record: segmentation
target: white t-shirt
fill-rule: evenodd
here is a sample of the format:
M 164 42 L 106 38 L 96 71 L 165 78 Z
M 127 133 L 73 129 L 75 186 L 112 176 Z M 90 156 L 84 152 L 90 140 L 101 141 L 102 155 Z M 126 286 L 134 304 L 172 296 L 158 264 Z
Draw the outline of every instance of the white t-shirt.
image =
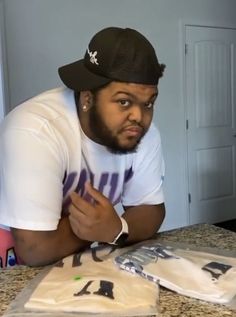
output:
M 164 201 L 162 185 L 164 174 L 164 166 L 162 154 L 160 136 L 158 130 L 152 125 L 142 140 L 136 153 L 126 154 L 112 154 L 104 147 L 87 138 L 81 129 L 78 118 L 73 91 L 66 88 L 57 88 L 45 92 L 24 102 L 7 115 L 0 128 L 0 224 L 11 227 L 32 230 L 56 230 L 62 210 L 66 211 L 70 192 L 75 191 L 84 196 L 84 184 L 87 179 L 115 205 L 119 202 L 124 205 L 159 204 Z

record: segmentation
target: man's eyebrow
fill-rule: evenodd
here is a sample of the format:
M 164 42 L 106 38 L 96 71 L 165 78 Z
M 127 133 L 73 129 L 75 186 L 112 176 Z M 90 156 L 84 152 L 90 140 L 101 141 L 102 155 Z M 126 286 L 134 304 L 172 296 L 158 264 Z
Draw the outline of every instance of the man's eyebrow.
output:
M 114 93 L 115 94 L 111 96 L 114 97 L 115 97 L 120 94 L 125 94 L 129 96 L 130 97 L 131 97 L 136 100 L 137 99 L 136 95 L 129 92 L 123 91 L 116 91 L 118 92 Z M 156 91 L 156 92 L 152 94 L 148 100 L 150 100 L 157 97 L 158 95 L 158 91 Z

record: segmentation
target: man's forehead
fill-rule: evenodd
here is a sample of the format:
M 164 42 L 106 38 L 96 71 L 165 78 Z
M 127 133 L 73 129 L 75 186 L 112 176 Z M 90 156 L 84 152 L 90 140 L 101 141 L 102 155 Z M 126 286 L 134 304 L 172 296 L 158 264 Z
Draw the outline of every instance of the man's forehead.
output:
M 122 94 L 122 93 L 130 95 L 139 96 L 151 97 L 157 95 L 158 93 L 158 87 L 155 85 L 138 84 L 134 83 L 115 82 L 111 82 L 107 87 L 112 95 Z

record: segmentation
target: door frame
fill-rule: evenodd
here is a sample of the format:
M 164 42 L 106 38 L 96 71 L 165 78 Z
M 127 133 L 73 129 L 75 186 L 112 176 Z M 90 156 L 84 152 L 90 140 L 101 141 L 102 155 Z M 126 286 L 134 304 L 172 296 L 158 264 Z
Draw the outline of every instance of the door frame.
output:
M 189 169 L 188 162 L 188 145 L 187 128 L 186 126 L 188 117 L 187 112 L 188 108 L 187 99 L 187 80 L 186 82 L 187 75 L 186 70 L 187 72 L 186 65 L 186 56 L 185 52 L 186 48 L 186 31 L 187 27 L 200 27 L 228 29 L 236 29 L 236 24 L 222 24 L 222 22 L 217 23 L 217 22 L 192 21 L 181 19 L 179 23 L 179 32 L 180 36 L 179 41 L 180 44 L 179 49 L 181 59 L 180 62 L 180 67 L 181 71 L 180 76 L 181 77 L 180 82 L 181 88 L 180 86 L 181 96 L 181 102 L 183 106 L 184 119 L 183 132 L 183 137 L 185 144 L 184 162 L 185 168 L 185 176 L 184 174 L 185 182 L 185 196 L 186 216 L 187 222 L 190 226 L 190 199 L 189 195 L 190 191 Z

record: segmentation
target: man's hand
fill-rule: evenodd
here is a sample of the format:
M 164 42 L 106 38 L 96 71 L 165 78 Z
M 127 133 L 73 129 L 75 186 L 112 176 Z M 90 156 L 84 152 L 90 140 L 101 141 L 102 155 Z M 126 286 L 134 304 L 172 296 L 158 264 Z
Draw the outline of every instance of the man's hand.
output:
M 74 192 L 70 195 L 72 202 L 69 209 L 69 220 L 73 231 L 75 235 L 81 239 L 89 241 L 110 242 L 117 236 L 121 229 L 121 222 L 113 206 L 107 198 L 97 190 L 88 182 L 85 185 L 86 192 L 91 197 L 91 201 L 89 202 L 84 199 Z

